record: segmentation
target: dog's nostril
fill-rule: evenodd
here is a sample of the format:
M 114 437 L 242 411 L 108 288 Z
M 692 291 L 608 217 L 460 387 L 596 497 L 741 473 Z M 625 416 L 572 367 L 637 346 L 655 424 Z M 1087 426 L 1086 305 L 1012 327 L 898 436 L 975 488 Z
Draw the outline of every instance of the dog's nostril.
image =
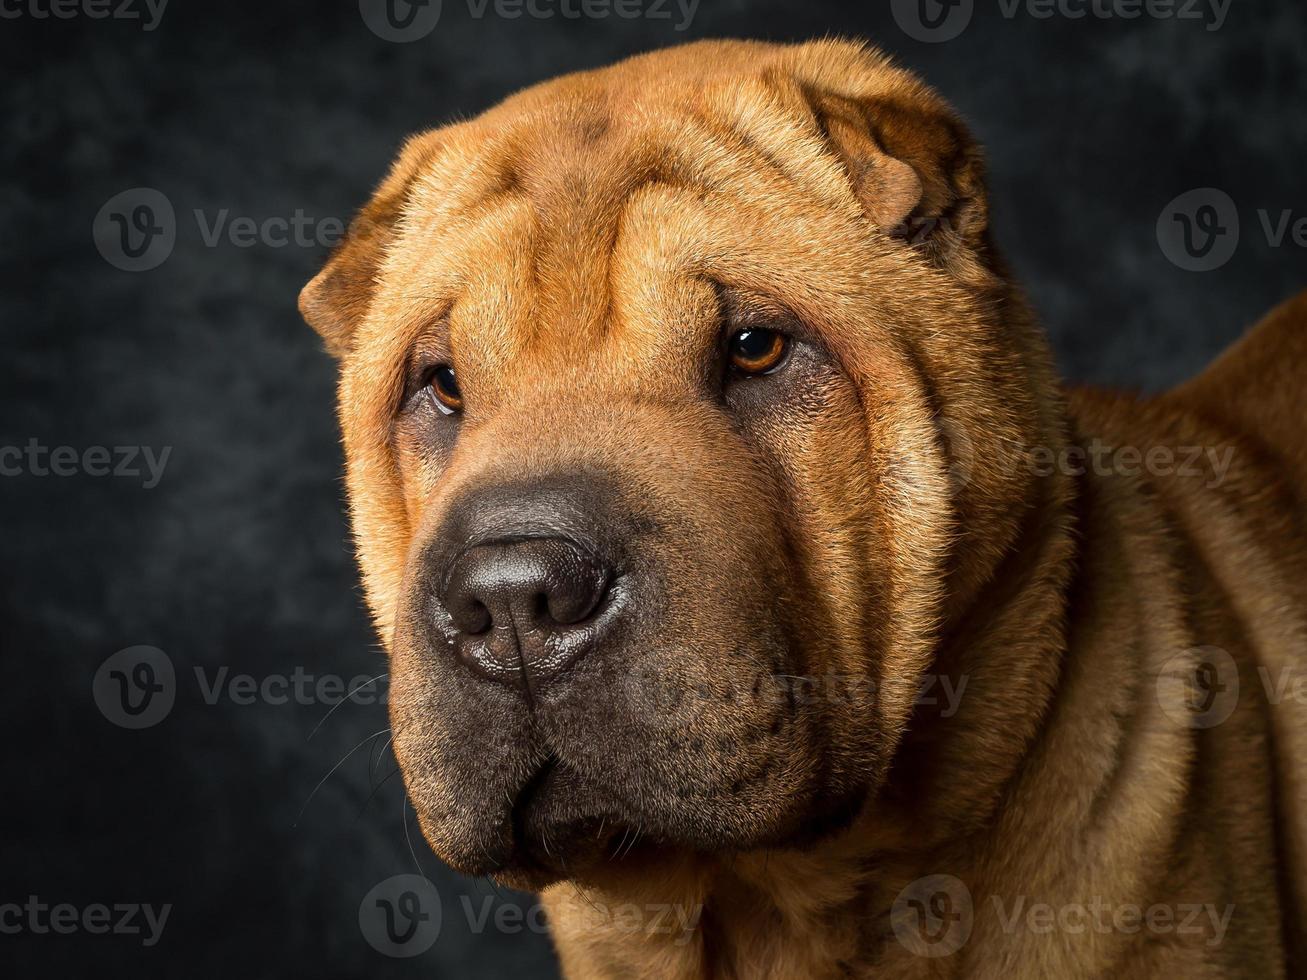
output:
M 468 618 L 468 624 L 465 632 L 474 635 L 484 633 L 491 627 L 492 617 L 488 608 L 480 602 L 474 600 L 470 605 L 470 614 Z
M 595 612 L 607 590 L 607 578 L 602 575 L 587 574 L 584 572 L 580 574 L 584 583 L 583 587 L 566 589 L 541 595 L 542 603 L 539 611 L 540 615 L 555 624 L 563 626 L 577 625 L 587 619 Z
M 532 617 L 537 623 L 551 618 L 549 612 L 549 596 L 546 596 L 544 592 L 538 592 L 532 597 L 531 604 L 531 609 Z
M 487 631 L 492 625 L 493 617 L 487 606 L 471 593 L 461 590 L 448 590 L 445 601 L 447 610 L 456 629 L 461 633 L 469 635 L 478 635 Z

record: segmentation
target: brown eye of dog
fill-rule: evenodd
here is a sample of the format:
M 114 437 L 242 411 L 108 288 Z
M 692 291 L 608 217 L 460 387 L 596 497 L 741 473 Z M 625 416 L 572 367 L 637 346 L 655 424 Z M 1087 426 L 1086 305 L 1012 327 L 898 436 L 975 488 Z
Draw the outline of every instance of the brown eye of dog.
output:
M 778 367 L 785 355 L 788 348 L 787 338 L 782 334 L 768 329 L 745 329 L 737 332 L 729 339 L 729 354 L 732 366 L 743 373 L 752 374 L 764 374 Z
M 436 366 L 429 377 L 428 386 L 432 392 L 439 408 L 446 414 L 451 414 L 461 410 L 463 406 L 463 398 L 453 368 L 447 364 L 441 364 Z

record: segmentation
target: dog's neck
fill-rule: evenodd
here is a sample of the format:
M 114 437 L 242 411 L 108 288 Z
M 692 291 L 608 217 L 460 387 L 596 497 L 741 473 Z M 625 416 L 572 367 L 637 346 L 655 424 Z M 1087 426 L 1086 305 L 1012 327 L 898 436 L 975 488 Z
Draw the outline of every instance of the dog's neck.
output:
M 965 869 L 979 840 L 1001 815 L 1004 797 L 1039 738 L 1057 691 L 1067 642 L 1065 614 L 1077 567 L 1077 539 L 1070 479 L 1050 479 L 1039 505 L 1029 510 L 1016 542 L 994 575 L 965 608 L 948 617 L 937 656 L 909 730 L 897 752 L 886 782 L 850 828 L 810 848 L 769 851 L 724 863 L 706 900 L 705 928 L 729 928 L 729 912 L 713 912 L 718 905 L 753 913 L 735 917 L 737 930 L 750 935 L 744 948 L 809 949 L 813 975 L 838 974 L 837 963 L 863 960 L 874 953 L 869 947 L 894 938 L 888 916 L 896 896 L 908 882 L 940 871 Z
M 961 535 L 946 574 L 949 596 L 940 612 L 935 657 L 923 680 L 916 710 L 897 749 L 885 785 L 868 804 L 853 831 L 880 852 L 928 851 L 966 837 L 991 823 L 1002 796 L 1036 738 L 1055 694 L 1067 644 L 1066 611 L 1079 561 L 1080 486 L 1063 466 L 1043 470 L 1031 464 L 1037 449 L 1041 458 L 1061 459 L 1072 438 L 1067 406 L 1043 335 L 1018 290 L 1009 286 L 1001 305 L 1009 311 L 1007 330 L 1022 338 L 1029 384 L 1037 397 L 1038 415 L 1031 423 L 1033 446 L 1003 442 L 971 448 L 989 464 L 1023 476 L 1023 493 L 1009 502 L 1006 512 L 992 516 L 991 536 L 1006 542 L 1001 552 L 985 556 L 969 545 L 969 536 Z

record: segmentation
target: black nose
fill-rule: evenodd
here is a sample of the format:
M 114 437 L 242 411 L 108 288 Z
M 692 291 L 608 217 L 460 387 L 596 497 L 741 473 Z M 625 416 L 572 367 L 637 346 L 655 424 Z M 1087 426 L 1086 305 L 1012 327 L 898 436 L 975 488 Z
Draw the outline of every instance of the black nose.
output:
M 449 616 L 454 648 L 460 659 L 482 677 L 518 686 L 530 696 L 533 685 L 558 675 L 598 643 L 606 625 L 600 613 L 613 578 L 612 570 L 583 548 L 565 538 L 541 538 L 478 545 L 465 550 L 450 566 L 440 598 Z

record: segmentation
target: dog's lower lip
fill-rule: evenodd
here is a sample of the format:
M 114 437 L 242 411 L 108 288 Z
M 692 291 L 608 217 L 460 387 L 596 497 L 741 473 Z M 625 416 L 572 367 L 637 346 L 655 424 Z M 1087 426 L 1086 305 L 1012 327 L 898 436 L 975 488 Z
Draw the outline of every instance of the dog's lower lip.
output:
M 538 767 L 521 789 L 514 800 L 510 817 L 514 838 L 518 841 L 526 841 L 527 833 L 525 823 L 528 809 L 538 796 L 543 786 L 550 776 L 559 766 L 559 761 L 556 755 L 550 754 Z
M 515 797 L 510 815 L 513 861 L 520 871 L 547 876 L 573 876 L 593 862 L 608 856 L 614 840 L 622 836 L 624 844 L 630 836 L 629 828 L 605 806 L 593 813 L 577 816 L 574 807 L 586 794 L 578 773 L 556 755 L 552 754 L 543 760 Z

